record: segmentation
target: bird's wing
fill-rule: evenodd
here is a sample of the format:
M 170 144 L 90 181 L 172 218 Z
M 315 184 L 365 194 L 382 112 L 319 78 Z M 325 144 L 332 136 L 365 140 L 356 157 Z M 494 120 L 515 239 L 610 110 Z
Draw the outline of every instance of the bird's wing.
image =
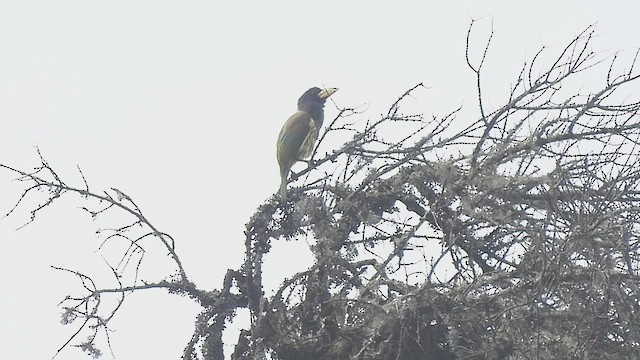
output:
M 312 119 L 309 113 L 302 111 L 298 111 L 291 116 L 284 125 L 280 132 L 277 145 L 278 149 L 278 160 L 282 163 L 284 162 L 289 163 L 289 167 L 298 160 L 298 153 L 302 144 L 310 130 Z

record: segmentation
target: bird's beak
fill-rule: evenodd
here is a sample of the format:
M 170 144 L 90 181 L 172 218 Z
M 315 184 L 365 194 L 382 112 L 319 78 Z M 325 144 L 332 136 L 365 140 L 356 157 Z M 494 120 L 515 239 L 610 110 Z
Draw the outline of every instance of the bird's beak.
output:
M 338 91 L 338 88 L 324 88 L 326 89 L 322 89 L 318 94 L 318 97 L 325 99 L 327 98 L 337 91 Z

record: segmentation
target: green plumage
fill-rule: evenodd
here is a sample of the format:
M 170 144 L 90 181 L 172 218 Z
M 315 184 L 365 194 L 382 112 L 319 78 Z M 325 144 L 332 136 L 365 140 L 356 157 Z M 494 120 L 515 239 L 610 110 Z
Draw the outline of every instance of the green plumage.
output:
M 291 168 L 297 161 L 307 159 L 311 154 L 314 146 L 319 134 L 319 130 L 322 125 L 324 118 L 323 108 L 326 99 L 338 89 L 332 88 L 326 89 L 312 88 L 304 93 L 298 101 L 298 111 L 291 116 L 285 123 L 280 132 L 277 142 L 277 158 L 280 168 L 281 183 L 280 188 L 280 196 L 282 201 L 286 201 L 286 191 L 287 179 Z

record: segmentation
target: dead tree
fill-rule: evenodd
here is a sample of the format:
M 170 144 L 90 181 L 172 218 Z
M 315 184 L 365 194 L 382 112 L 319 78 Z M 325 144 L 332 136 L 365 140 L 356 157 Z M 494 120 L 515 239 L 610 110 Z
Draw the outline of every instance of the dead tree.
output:
M 116 189 L 93 193 L 86 182 L 80 188 L 69 185 L 42 159 L 36 171 L 28 172 L 1 165 L 25 182 L 26 188 L 11 213 L 38 190 L 46 189 L 48 197 L 31 212 L 31 219 L 61 196 L 73 193 L 98 202 L 85 210 L 94 217 L 118 210 L 131 216 L 132 222 L 108 230 L 105 241 L 126 241 L 129 246 L 112 270 L 116 278 L 130 281 L 115 288 L 103 288 L 87 275 L 71 269 L 59 269 L 77 275 L 86 293 L 67 297 L 63 303 L 65 321 L 79 329 L 64 347 L 77 341 L 90 355 L 100 354 L 94 343 L 97 335 L 103 333 L 127 294 L 150 288 L 163 288 L 171 293 L 192 298 L 203 306 L 184 353 L 184 359 L 223 359 L 222 332 L 239 307 L 251 311 L 251 329 L 242 331 L 234 348 L 233 359 L 573 359 L 630 359 L 640 357 L 639 225 L 640 217 L 640 130 L 636 56 L 621 71 L 618 57 L 600 58 L 590 47 L 595 28 L 589 26 L 558 53 L 543 48 L 521 68 L 502 107 L 491 108 L 484 102 L 484 63 L 491 60 L 490 35 L 479 55 L 469 49 L 473 22 L 467 40 L 467 63 L 477 82 L 477 106 L 471 113 L 460 108 L 443 115 L 406 115 L 401 109 L 407 96 L 428 96 L 428 89 L 420 83 L 399 97 L 379 119 L 369 119 L 354 109 L 343 109 L 326 128 L 308 168 L 294 175 L 288 203 L 272 198 L 261 204 L 246 226 L 246 258 L 241 267 L 229 270 L 219 290 L 204 290 L 194 286 L 183 268 L 171 237 L 149 222 L 130 196 Z M 284 281 L 274 297 L 263 294 L 262 275 L 263 259 L 275 241 L 307 239 L 315 258 L 313 266 Z M 174 265 L 164 281 L 147 283 L 136 277 L 145 255 L 145 244 L 155 241 L 162 245 Z M 346 133 L 352 137 L 341 148 L 323 151 L 327 138 Z M 600 83 L 591 89 L 581 85 L 588 74 L 603 74 Z M 104 309 L 101 301 L 107 296 L 119 299 L 118 306 Z

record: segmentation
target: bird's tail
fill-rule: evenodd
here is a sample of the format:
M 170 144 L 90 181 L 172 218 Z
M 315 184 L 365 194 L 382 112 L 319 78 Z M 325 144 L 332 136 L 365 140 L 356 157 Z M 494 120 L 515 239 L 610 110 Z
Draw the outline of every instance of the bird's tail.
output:
M 287 184 L 288 170 L 282 168 L 281 172 L 280 197 L 282 202 L 286 202 Z

